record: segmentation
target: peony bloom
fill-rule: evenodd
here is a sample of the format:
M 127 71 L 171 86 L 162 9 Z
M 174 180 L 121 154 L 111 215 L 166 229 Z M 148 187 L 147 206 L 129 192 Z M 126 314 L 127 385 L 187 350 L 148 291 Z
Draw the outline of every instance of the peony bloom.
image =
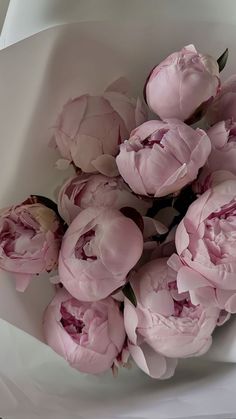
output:
M 99 174 L 90 175 L 82 174 L 67 180 L 60 190 L 58 198 L 58 206 L 59 212 L 63 219 L 69 224 L 70 224 L 77 215 L 84 209 L 90 207 L 97 207 L 101 206 L 119 209 L 123 207 L 134 207 L 140 214 L 145 215 L 147 211 L 152 205 L 151 201 L 140 198 L 134 195 L 121 177 L 112 178 Z
M 173 53 L 169 56 L 152 70 L 148 78 L 145 89 L 146 99 L 150 109 L 158 115 L 161 119 L 174 118 L 184 121 L 194 118 L 194 115 L 202 116 L 205 112 L 208 106 L 216 95 L 220 85 L 218 62 L 210 56 L 199 54 L 193 45 L 188 45 L 178 52 Z
M 124 319 L 126 332 L 129 340 L 128 348 L 134 360 L 140 368 L 150 375 L 155 378 L 168 378 L 173 375 L 177 362 L 176 358 L 183 358 L 202 355 L 209 349 L 212 341 L 211 335 L 217 323 L 220 311 L 217 307 L 205 308 L 199 305 L 195 306 L 190 302 L 189 293 L 179 294 L 177 290 L 176 279 L 176 273 L 167 264 L 167 258 L 162 258 L 151 261 L 142 267 L 137 274 L 132 283 L 138 303 L 136 308 L 125 298 Z
M 212 103 L 207 112 L 206 116 L 207 120 L 211 125 L 223 120 L 233 119 L 236 123 L 236 75 L 232 75 L 223 83 L 219 92 Z
M 20 291 L 24 291 L 28 285 L 33 275 L 52 270 L 57 266 L 61 238 L 60 225 L 59 220 L 54 211 L 41 204 L 37 203 L 27 204 L 23 204 L 5 209 L 0 212 L 0 268 L 6 271 L 13 273 L 16 280 L 16 288 Z
M 74 220 L 69 227 L 63 239 L 59 259 L 59 274 L 60 280 L 70 294 L 82 301 L 93 301 L 104 298 L 125 284 L 127 275 L 140 258 L 143 248 L 143 239 L 141 231 L 135 223 L 129 218 L 125 217 L 122 213 L 115 209 L 90 207 L 82 211 Z
M 119 91 L 113 91 L 109 89 L 101 96 L 92 96 L 85 94 L 67 102 L 57 120 L 54 137 L 54 142 L 62 157 L 68 164 L 72 162 L 76 167 L 80 168 L 83 172 L 90 173 L 100 172 L 106 175 L 113 176 L 118 175 L 114 157 L 118 154 L 119 144 L 129 137 L 131 130 L 146 120 L 146 111 L 140 100 L 136 100 Z
M 178 191 L 196 178 L 199 170 L 205 163 L 210 153 L 211 147 L 210 141 L 206 133 L 200 129 L 195 130 L 182 122 L 177 120 L 159 121 L 154 120 L 144 123 L 133 131 L 129 140 L 120 145 L 120 152 L 116 159 L 119 171 L 122 176 L 134 192 L 143 195 L 153 195 L 156 197 L 161 197 Z
M 193 304 L 201 303 L 210 306 L 210 305 L 218 307 L 232 313 L 236 312 L 236 179 L 230 179 L 216 185 L 209 189 L 191 204 L 185 216 L 177 228 L 176 237 L 176 246 L 177 252 L 180 257 L 180 262 L 176 256 L 171 258 L 170 262 L 173 268 L 177 260 L 178 280 L 178 288 L 181 293 L 189 290 Z
M 44 315 L 44 332 L 47 343 L 51 346 L 53 350 L 66 359 L 71 366 L 82 372 L 96 374 L 106 371 L 111 367 L 119 354 L 122 350 L 125 339 L 125 334 L 123 317 L 119 309 L 119 304 L 110 297 L 101 301 L 93 302 L 82 302 L 75 299 L 65 289 L 60 289 L 52 301 L 47 308 Z

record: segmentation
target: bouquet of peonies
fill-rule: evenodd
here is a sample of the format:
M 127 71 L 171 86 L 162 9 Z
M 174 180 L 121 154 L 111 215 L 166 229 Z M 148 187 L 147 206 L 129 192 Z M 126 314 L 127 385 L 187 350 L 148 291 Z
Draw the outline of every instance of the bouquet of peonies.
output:
M 56 122 L 52 144 L 61 154 L 56 166 L 61 169 L 74 168 L 74 176 L 66 180 L 57 193 L 57 204 L 44 196 L 32 195 L 22 203 L 0 210 L 0 268 L 15 275 L 17 291 L 25 291 L 31 280 L 44 272 L 51 273 L 49 278 L 55 287 L 55 295 L 45 312 L 43 320 L 46 342 L 80 372 L 96 374 L 112 369 L 115 374 L 120 367 L 129 367 L 131 359 L 146 373 L 152 377 L 162 379 L 171 377 L 174 373 L 178 359 L 202 355 L 211 347 L 213 329 L 225 323 L 236 309 L 236 93 L 235 75 L 221 85 L 219 74 L 227 60 L 228 50 L 216 61 L 212 57 L 198 53 L 192 44 L 171 55 L 153 69 L 147 79 L 144 89 L 144 97 L 148 106 L 160 119 L 149 119 L 146 105 L 130 96 L 128 82 L 122 77 L 108 87 L 102 96 L 83 95 L 68 101 L 64 106 Z M 204 130 L 195 126 L 200 119 Z

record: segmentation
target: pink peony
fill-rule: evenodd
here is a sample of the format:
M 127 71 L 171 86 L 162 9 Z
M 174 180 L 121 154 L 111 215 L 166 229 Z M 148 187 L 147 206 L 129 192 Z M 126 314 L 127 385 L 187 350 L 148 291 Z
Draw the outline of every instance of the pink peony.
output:
M 0 212 L 0 268 L 6 271 L 13 273 L 16 280 L 16 288 L 20 291 L 24 291 L 28 285 L 33 275 L 53 270 L 57 265 L 61 236 L 59 220 L 54 211 L 39 203 L 27 204 L 23 204 L 5 209 Z
M 54 139 L 55 143 L 62 157 L 69 164 L 71 161 L 76 167 L 81 168 L 83 172 L 90 173 L 100 172 L 106 175 L 113 176 L 118 174 L 114 158 L 118 152 L 120 143 L 129 137 L 131 130 L 146 120 L 146 110 L 140 101 L 133 99 L 118 91 L 112 91 L 109 89 L 101 96 L 91 96 L 86 94 L 69 101 L 65 104 L 56 124 Z
M 211 124 L 215 124 L 215 123 L 223 120 L 232 119 L 236 122 L 236 75 L 233 75 L 223 83 L 219 92 L 210 106 L 206 115 L 207 121 Z
M 211 345 L 212 339 L 211 335 L 217 323 L 220 311 L 217 307 L 205 308 L 199 305 L 195 306 L 190 302 L 189 293 L 179 294 L 177 290 L 176 279 L 176 274 L 167 264 L 167 258 L 163 258 L 154 260 L 143 266 L 137 274 L 132 283 L 138 303 L 136 308 L 125 298 L 124 319 L 126 332 L 129 340 L 128 348 L 137 365 L 148 374 L 155 378 L 170 378 L 173 374 L 177 363 L 176 358 L 183 358 L 201 355 L 207 351 Z
M 123 317 L 119 309 L 119 304 L 114 301 L 111 297 L 97 302 L 81 302 L 72 297 L 68 292 L 61 288 L 47 308 L 44 315 L 44 330 L 46 341 L 56 352 L 67 360 L 71 366 L 82 372 L 96 374 L 106 371 L 111 367 L 119 354 L 122 350 L 125 339 L 125 334 Z
M 177 120 L 159 121 L 154 120 L 144 123 L 133 131 L 129 140 L 120 145 L 120 153 L 116 159 L 119 171 L 122 176 L 134 192 L 143 195 L 153 195 L 156 197 L 161 197 L 178 191 L 196 178 L 199 170 L 205 163 L 210 153 L 211 147 L 210 141 L 206 133 L 200 129 L 195 130 L 182 122 Z
M 58 200 L 58 206 L 59 212 L 63 219 L 69 224 L 70 224 L 77 215 L 84 209 L 90 207 L 94 207 L 105 206 L 118 209 L 125 207 L 133 207 L 144 216 L 152 204 L 150 200 L 145 200 L 135 196 L 125 183 L 122 178 L 118 177 L 112 178 L 99 174 L 90 175 L 82 174 L 68 180 L 62 187 L 59 193 Z
M 193 45 L 188 45 L 178 52 L 173 53 L 153 69 L 148 78 L 145 91 L 147 102 L 151 110 L 157 114 L 161 119 L 172 118 L 176 118 L 185 121 L 191 118 L 201 110 L 203 114 L 209 104 L 216 95 L 220 85 L 219 70 L 217 62 L 211 56 L 199 54 Z
M 94 301 L 106 297 L 114 291 L 125 284 L 127 274 L 137 262 L 142 254 L 143 246 L 143 240 L 142 233 L 134 222 L 115 209 L 91 207 L 82 211 L 74 220 L 69 227 L 63 239 L 59 259 L 59 272 L 60 280 L 68 291 L 76 298 L 82 301 Z
M 180 257 L 180 261 L 178 261 L 177 256 L 171 258 L 170 262 L 172 267 L 177 264 L 176 270 L 178 270 L 178 288 L 180 292 L 190 291 L 191 300 L 195 304 L 200 303 L 210 306 L 210 305 L 218 307 L 232 313 L 236 312 L 236 179 L 230 179 L 214 186 L 201 195 L 197 200 L 192 203 L 183 219 L 177 228 L 176 237 L 176 246 L 177 252 Z

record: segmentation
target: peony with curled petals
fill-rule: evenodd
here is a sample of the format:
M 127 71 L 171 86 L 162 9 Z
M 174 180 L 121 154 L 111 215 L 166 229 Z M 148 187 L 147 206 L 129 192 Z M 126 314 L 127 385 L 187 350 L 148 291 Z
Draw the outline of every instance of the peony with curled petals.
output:
M 106 299 L 95 302 L 82 302 L 75 299 L 65 289 L 60 289 L 55 296 L 47 308 L 44 315 L 44 332 L 47 343 L 60 355 L 66 359 L 72 367 L 82 372 L 87 373 L 96 374 L 104 372 L 111 368 L 117 356 L 121 353 L 125 339 L 125 334 L 123 317 L 119 308 L 119 304 L 110 297 Z
M 62 158 L 58 166 L 72 163 L 78 168 L 87 173 L 94 173 L 98 172 L 110 176 L 116 176 L 118 173 L 114 157 L 118 154 L 119 144 L 129 137 L 131 130 L 146 120 L 146 109 L 139 99 L 136 100 L 126 95 L 122 90 L 122 86 L 117 82 L 110 86 L 102 96 L 92 96 L 88 94 L 83 95 L 70 100 L 65 104 L 61 113 L 58 118 L 55 129 L 53 142 L 60 153 Z
M 146 99 L 150 109 L 158 115 L 161 119 L 172 118 L 177 118 L 183 121 L 192 119 L 202 117 L 218 91 L 220 86 L 219 69 L 217 62 L 214 58 L 208 55 L 200 54 L 193 45 L 187 45 L 178 52 L 174 52 L 152 70 L 146 83 L 145 90 Z
M 169 262 L 178 272 L 177 280 L 179 292 L 189 291 L 193 304 L 201 303 L 207 306 L 216 306 L 231 313 L 236 313 L 236 180 L 231 178 L 217 184 L 205 192 L 196 200 L 191 204 L 185 216 L 179 225 L 176 232 L 176 247 L 180 260 L 176 256 L 172 256 Z
M 59 257 L 59 273 L 60 281 L 72 296 L 82 301 L 95 301 L 106 297 L 125 284 L 127 275 L 140 258 L 143 248 L 143 239 L 141 231 L 135 222 L 125 216 L 119 210 L 102 207 L 91 207 L 82 211 L 73 221 L 70 225 L 63 239 Z
M 149 375 L 155 378 L 168 378 L 173 375 L 177 362 L 177 358 L 183 358 L 202 355 L 208 350 L 212 343 L 212 339 L 211 335 L 218 321 L 220 310 L 215 307 L 205 308 L 200 305 L 194 306 L 191 302 L 188 293 L 179 294 L 177 290 L 176 273 L 167 264 L 167 258 L 160 258 L 152 261 L 143 266 L 132 281 L 132 285 L 137 299 L 137 307 L 134 307 L 129 300 L 125 299 L 124 317 L 125 327 L 128 338 L 128 348 L 134 360 L 140 368 Z
M 200 129 L 195 130 L 182 122 L 177 120 L 172 120 L 160 121 L 155 120 L 144 123 L 133 131 L 129 140 L 120 145 L 120 152 L 116 159 L 120 174 L 134 192 L 138 194 L 162 197 L 177 192 L 186 185 L 196 179 L 199 170 L 206 162 L 211 150 L 211 143 L 206 133 Z
M 20 291 L 24 291 L 28 285 L 33 275 L 51 271 L 57 267 L 58 258 L 61 241 L 61 232 L 59 219 L 53 210 L 39 203 L 26 204 L 22 204 L 5 209 L 0 212 L 0 268 L 13 274 L 16 280 L 16 288 Z
M 135 195 L 125 183 L 121 177 L 116 177 L 112 178 L 99 174 L 82 174 L 67 180 L 60 190 L 58 197 L 58 206 L 59 212 L 63 219 L 69 224 L 70 224 L 77 215 L 84 209 L 90 207 L 97 207 L 101 206 L 119 209 L 123 207 L 134 207 L 140 214 L 145 215 L 147 211 L 152 205 L 151 200 L 141 198 Z

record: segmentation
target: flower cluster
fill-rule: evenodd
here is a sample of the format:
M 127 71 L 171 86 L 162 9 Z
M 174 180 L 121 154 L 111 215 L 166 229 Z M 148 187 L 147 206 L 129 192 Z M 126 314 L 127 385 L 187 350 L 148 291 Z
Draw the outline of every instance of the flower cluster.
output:
M 157 119 L 148 120 L 148 109 L 143 102 L 130 96 L 127 81 L 121 78 L 109 86 L 101 96 L 86 94 L 69 100 L 64 106 L 56 121 L 52 143 L 60 155 L 56 166 L 66 169 L 71 164 L 75 173 L 61 185 L 57 197 L 57 204 L 47 198 L 33 195 L 21 204 L 0 210 L 0 268 L 15 275 L 17 291 L 25 291 L 32 279 L 42 273 L 55 271 L 52 281 L 56 294 L 44 313 L 43 322 L 46 342 L 73 367 L 81 372 L 96 374 L 130 365 L 130 359 L 144 372 L 154 378 L 165 379 L 173 376 L 179 359 L 200 356 L 210 348 L 215 327 L 223 325 L 236 310 L 236 91 L 235 75 L 221 85 L 220 75 L 227 53 L 223 54 L 217 62 L 212 56 L 200 54 L 192 44 L 174 53 L 152 69 L 144 85 L 144 98 L 150 110 L 157 115 Z M 201 128 L 195 125 L 202 117 Z

